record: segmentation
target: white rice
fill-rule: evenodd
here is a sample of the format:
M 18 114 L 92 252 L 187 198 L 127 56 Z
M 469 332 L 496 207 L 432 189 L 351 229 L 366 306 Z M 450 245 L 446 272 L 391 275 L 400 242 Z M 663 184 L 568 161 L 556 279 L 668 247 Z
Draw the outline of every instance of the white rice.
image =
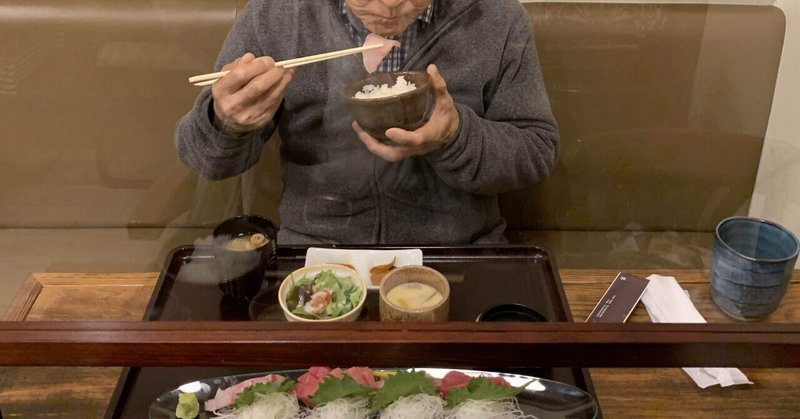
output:
M 386 97 L 398 95 L 416 89 L 416 85 L 405 80 L 404 76 L 398 76 L 395 84 L 390 88 L 387 83 L 379 86 L 370 84 L 362 87 L 362 91 L 356 92 L 354 96 L 357 99 L 370 99 Z

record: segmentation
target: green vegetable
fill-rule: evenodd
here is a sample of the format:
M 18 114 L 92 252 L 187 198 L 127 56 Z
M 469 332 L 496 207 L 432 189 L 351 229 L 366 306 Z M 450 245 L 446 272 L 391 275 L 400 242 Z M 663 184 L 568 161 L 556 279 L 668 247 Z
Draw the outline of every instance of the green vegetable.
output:
M 286 302 L 289 309 L 292 313 L 301 317 L 313 319 L 323 319 L 339 317 L 353 310 L 358 304 L 362 296 L 362 289 L 358 287 L 350 276 L 336 276 L 332 270 L 326 270 L 318 273 L 312 277 L 305 275 L 301 278 L 293 281 L 292 288 L 287 292 Z M 298 290 L 301 286 L 310 289 L 312 294 L 326 289 L 331 295 L 331 301 L 319 315 L 308 312 L 304 306 L 299 304 L 300 300 Z
M 387 406 L 402 397 L 418 394 L 423 394 L 435 395 L 436 393 L 434 384 L 424 372 L 409 371 L 397 371 L 397 373 L 387 378 L 383 385 L 375 394 L 372 400 L 371 411 L 376 412 Z
M 192 419 L 198 416 L 200 407 L 197 399 L 194 393 L 179 393 L 178 403 L 175 414 L 177 418 L 182 419 Z
M 360 397 L 369 397 L 374 390 L 370 387 L 357 383 L 354 379 L 346 375 L 341 378 L 332 376 L 328 376 L 321 382 L 317 391 L 311 399 L 318 404 L 323 404 L 340 398 L 357 396 Z
M 532 381 L 530 381 L 518 387 L 509 387 L 496 384 L 487 378 L 483 377 L 476 377 L 471 379 L 466 387 L 450 389 L 446 399 L 446 407 L 452 407 L 467 400 L 489 400 L 494 401 L 512 398 L 524 390 Z
M 240 409 L 254 403 L 257 394 L 262 394 L 264 395 L 281 392 L 287 392 L 295 387 L 295 382 L 289 379 L 285 379 L 278 385 L 270 383 L 259 383 L 248 387 L 238 394 L 234 404 L 234 409 Z
M 311 313 L 307 312 L 303 306 L 296 306 L 291 312 L 296 315 L 303 317 L 315 319 L 319 319 L 322 318 L 318 315 Z

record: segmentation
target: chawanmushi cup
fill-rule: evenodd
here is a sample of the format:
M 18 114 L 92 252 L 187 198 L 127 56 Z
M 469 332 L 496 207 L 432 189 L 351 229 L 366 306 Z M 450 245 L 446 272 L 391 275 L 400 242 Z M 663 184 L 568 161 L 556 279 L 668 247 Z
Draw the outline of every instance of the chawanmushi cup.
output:
M 381 321 L 404 322 L 440 322 L 447 321 L 449 317 L 450 295 L 450 288 L 448 280 L 443 274 L 432 268 L 419 265 L 407 265 L 393 270 L 384 276 L 380 283 L 379 296 L 379 309 Z M 388 298 L 388 294 L 392 289 L 406 283 L 420 283 L 431 287 L 441 293 L 442 299 L 436 304 L 419 308 L 407 308 L 392 303 Z

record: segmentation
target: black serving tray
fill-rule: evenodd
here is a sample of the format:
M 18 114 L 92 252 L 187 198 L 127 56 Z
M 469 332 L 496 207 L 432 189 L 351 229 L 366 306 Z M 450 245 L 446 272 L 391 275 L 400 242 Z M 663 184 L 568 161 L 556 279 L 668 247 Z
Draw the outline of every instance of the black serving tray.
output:
M 456 247 L 421 247 L 423 254 L 423 264 L 438 270 L 448 277 L 451 284 L 450 321 L 474 321 L 482 312 L 495 305 L 511 303 L 524 304 L 539 312 L 549 322 L 571 322 L 572 318 L 556 266 L 545 249 L 533 246 L 504 245 L 487 247 L 472 246 Z M 249 301 L 226 296 L 213 279 L 213 255 L 210 248 L 205 246 L 184 246 L 174 249 L 167 258 L 144 317 L 144 321 L 249 321 Z M 151 403 L 161 394 L 184 383 L 204 378 L 263 371 L 256 367 L 132 367 L 124 370 L 119 380 L 105 418 L 145 418 Z M 574 385 L 595 395 L 588 370 L 575 368 L 502 368 L 497 371 L 505 371 L 554 380 Z M 263 287 L 273 286 L 291 272 L 304 265 L 307 246 L 278 246 L 277 266 L 267 272 Z M 377 291 L 370 290 L 362 319 L 368 321 L 378 319 Z M 399 249 L 410 247 L 344 246 L 329 246 L 342 248 Z

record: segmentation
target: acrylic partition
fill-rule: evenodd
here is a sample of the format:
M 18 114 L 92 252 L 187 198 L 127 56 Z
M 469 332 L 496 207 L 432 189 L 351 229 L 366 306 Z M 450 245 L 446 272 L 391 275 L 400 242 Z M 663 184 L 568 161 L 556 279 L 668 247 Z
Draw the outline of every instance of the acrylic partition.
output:
M 749 213 L 756 176 L 793 168 L 790 132 L 777 133 L 764 163 L 775 161 L 776 167 L 759 166 L 775 95 L 787 95 L 775 89 L 787 25 L 783 9 L 773 6 L 674 4 L 524 3 L 532 19 L 548 92 L 561 134 L 561 152 L 557 168 L 543 184 L 503 195 L 500 208 L 509 225 L 506 235 L 512 243 L 540 243 L 552 248 L 561 267 L 708 267 L 711 231 L 723 216 Z M 0 8 L 5 42 L 1 48 L 5 67 L 1 100 L 4 118 L 4 141 L 10 153 L 4 153 L 0 240 L 6 262 L 0 266 L 9 298 L 30 272 L 157 271 L 171 249 L 206 238 L 212 226 L 239 212 L 261 214 L 280 222 L 277 207 L 282 190 L 278 141 L 269 141 L 258 166 L 242 175 L 222 181 L 209 181 L 193 173 L 177 160 L 173 138 L 176 121 L 189 110 L 199 89 L 185 82 L 186 76 L 208 71 L 241 3 L 213 1 L 194 3 L 190 14 L 175 2 L 132 1 L 119 10 L 108 10 L 100 0 L 69 9 L 51 1 L 8 3 Z M 766 215 L 791 213 L 793 199 L 777 193 L 766 175 L 756 203 Z M 792 75 L 783 75 L 783 88 L 792 90 Z M 26 251 L 47 242 L 47 253 Z

